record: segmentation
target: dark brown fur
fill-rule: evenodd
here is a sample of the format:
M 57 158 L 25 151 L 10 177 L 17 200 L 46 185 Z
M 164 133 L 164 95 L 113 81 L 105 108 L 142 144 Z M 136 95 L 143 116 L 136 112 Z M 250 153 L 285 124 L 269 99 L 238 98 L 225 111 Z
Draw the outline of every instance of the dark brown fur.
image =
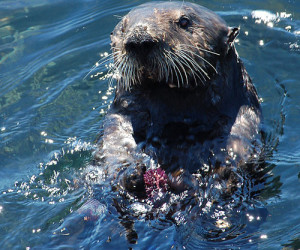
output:
M 233 45 L 238 29 L 228 28 L 224 21 L 214 13 L 196 4 L 177 2 L 152 2 L 135 8 L 121 20 L 112 33 L 111 38 L 115 64 L 121 75 L 117 88 L 114 102 L 104 122 L 104 134 L 95 156 L 96 161 L 105 168 L 107 176 L 133 193 L 144 193 L 143 174 L 147 168 L 160 166 L 169 174 L 171 186 L 183 190 L 195 182 L 189 176 L 186 185 L 178 175 L 192 176 L 196 174 L 203 176 L 216 174 L 221 185 L 225 190 L 230 190 L 234 183 L 234 175 L 246 162 L 253 161 L 259 152 L 261 111 L 256 91 Z M 183 57 L 175 59 L 176 54 Z M 171 60 L 168 56 L 175 56 Z

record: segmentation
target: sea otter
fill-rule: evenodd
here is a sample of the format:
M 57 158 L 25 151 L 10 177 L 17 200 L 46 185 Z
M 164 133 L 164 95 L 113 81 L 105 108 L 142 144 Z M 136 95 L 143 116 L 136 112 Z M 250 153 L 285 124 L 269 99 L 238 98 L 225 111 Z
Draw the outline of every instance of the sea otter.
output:
M 111 34 L 111 45 L 115 68 L 119 75 L 113 104 L 104 120 L 102 137 L 95 153 L 95 163 L 105 170 L 106 175 L 117 189 L 122 189 L 137 197 L 151 197 L 158 191 L 180 192 L 195 187 L 208 176 L 213 176 L 215 184 L 226 193 L 230 193 L 235 188 L 240 171 L 249 168 L 249 162 L 254 162 L 260 152 L 261 138 L 260 132 L 261 110 L 257 93 L 245 68 L 234 47 L 234 40 L 239 33 L 239 28 L 229 28 L 217 14 L 192 2 L 153 2 L 140 5 L 129 12 L 117 25 Z

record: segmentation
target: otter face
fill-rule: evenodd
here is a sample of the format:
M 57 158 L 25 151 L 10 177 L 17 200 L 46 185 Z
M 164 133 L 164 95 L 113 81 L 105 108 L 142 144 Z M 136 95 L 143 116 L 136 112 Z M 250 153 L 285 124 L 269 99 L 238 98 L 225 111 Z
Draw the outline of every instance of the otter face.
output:
M 129 89 L 134 86 L 146 82 L 152 82 L 162 84 L 166 84 L 172 87 L 187 87 L 203 85 L 217 73 L 216 64 L 220 57 L 227 53 L 229 42 L 229 29 L 221 18 L 214 13 L 201 6 L 192 3 L 172 2 L 151 2 L 140 6 L 134 9 L 127 14 L 114 29 L 111 36 L 111 44 L 114 58 L 115 66 L 121 75 L 119 86 L 125 89 Z

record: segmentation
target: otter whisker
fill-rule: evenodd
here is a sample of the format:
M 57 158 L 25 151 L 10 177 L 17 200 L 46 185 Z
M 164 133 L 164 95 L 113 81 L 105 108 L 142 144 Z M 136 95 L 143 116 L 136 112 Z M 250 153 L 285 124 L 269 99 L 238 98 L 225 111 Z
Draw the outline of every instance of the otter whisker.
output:
M 173 68 L 173 62 L 172 64 L 169 54 L 168 56 L 168 52 L 166 49 L 164 55 L 166 59 L 166 60 L 168 63 L 168 68 L 171 73 L 172 80 L 172 82 L 174 78 L 173 74 L 173 70 L 175 72 Z
M 191 61 L 193 63 L 194 67 L 199 69 L 200 70 L 199 73 L 201 73 L 202 76 L 202 72 L 209 80 L 210 78 L 207 72 L 191 57 L 192 56 L 188 54 L 188 51 L 182 50 L 181 49 L 181 53 L 182 53 L 188 57 Z M 203 75 L 204 81 L 205 79 Z
M 111 75 L 111 79 L 113 79 L 115 74 L 117 74 L 116 81 L 117 79 L 117 85 L 119 88 L 121 79 L 121 74 L 117 68 L 115 68 L 114 71 L 113 75 Z
M 97 62 L 98 66 L 102 65 L 103 64 L 112 60 L 114 60 L 115 57 L 120 57 L 121 52 L 113 52 L 115 53 L 111 53 L 109 57 L 105 58 L 102 59 Z
M 171 66 L 171 69 L 170 67 L 172 74 L 172 82 L 174 79 L 173 72 L 173 70 L 176 77 L 178 86 L 179 88 L 179 79 L 175 66 L 174 66 L 175 64 L 168 52 L 169 51 L 165 51 L 168 53 L 165 54 L 169 61 Z
M 197 46 L 186 44 L 181 44 L 178 46 L 185 46 L 195 48 L 201 51 L 209 53 L 215 55 L 220 56 L 220 54 L 213 51 L 212 51 L 205 49 L 201 48 Z
M 167 51 L 170 59 L 174 67 L 175 73 L 176 74 L 178 83 L 178 87 L 180 87 L 180 84 L 178 76 L 176 72 L 177 71 L 180 76 L 181 82 L 183 87 L 184 83 L 183 78 L 181 73 L 179 69 L 174 61 L 172 57 L 172 55 L 170 51 Z
M 204 84 L 206 80 L 205 76 L 203 75 L 201 67 L 196 63 L 194 59 L 189 57 L 181 51 L 181 56 L 187 60 L 187 62 L 191 64 L 190 68 L 192 69 L 192 73 L 196 75 L 202 84 L 204 85 Z M 197 81 L 196 84 L 197 86 Z
M 113 77 L 114 73 L 111 73 L 115 71 L 114 70 L 113 68 L 108 71 L 108 75 L 110 79 L 109 78 L 108 86 L 111 87 L 112 85 Z
M 124 19 L 123 18 L 123 16 L 117 15 L 112 15 L 115 17 L 120 20 Z
M 171 73 L 171 79 L 173 82 L 173 72 L 171 68 L 170 69 L 170 64 L 169 60 L 170 61 L 166 54 L 166 52 L 163 52 L 163 54 L 166 60 L 163 61 L 165 61 L 167 66 L 167 70 L 166 75 L 167 75 L 166 78 L 167 80 L 166 79 L 167 84 L 169 80 L 169 76 Z
M 180 50 L 179 52 L 179 58 L 182 59 L 184 65 L 189 68 L 191 72 L 195 81 L 196 87 L 197 85 L 197 81 L 195 75 L 196 73 L 196 75 L 203 84 L 203 81 L 199 75 L 197 73 L 192 67 L 189 63 L 191 63 L 189 59 L 182 53 L 181 52 Z
M 181 50 L 186 52 L 189 53 L 190 53 L 195 56 L 199 58 L 205 62 L 210 66 L 211 66 L 216 73 L 218 73 L 215 67 L 207 60 L 203 57 L 196 53 L 192 51 L 183 49 L 181 47 Z
M 214 66 L 207 60 L 203 57 L 194 52 L 190 51 L 185 51 L 188 52 L 196 56 L 205 62 L 210 66 L 212 67 L 215 72 L 215 73 L 219 73 L 218 72 Z
M 162 62 L 164 62 L 163 66 L 164 64 L 164 75 L 166 76 L 164 76 L 167 83 L 169 80 L 169 74 L 170 70 L 168 60 L 163 60 L 163 59 L 162 57 Z M 163 53 L 163 54 L 166 59 L 165 54 L 165 53 Z
M 157 60 L 160 66 L 158 69 L 159 73 L 159 81 L 161 81 L 165 76 L 166 78 L 166 82 L 167 80 L 167 68 L 166 63 L 164 59 L 163 57 L 162 59 L 162 54 L 159 54 L 159 59 Z
M 98 67 L 104 63 L 105 62 L 113 60 L 113 53 L 110 53 L 110 54 L 106 56 L 103 58 L 99 59 L 89 71 L 84 77 L 83 80 L 85 80 L 89 74 L 93 71 Z
M 119 88 L 121 79 L 121 73 L 118 67 L 116 67 L 116 63 L 115 63 L 113 68 L 110 69 L 107 74 L 110 79 L 109 78 L 109 82 L 108 84 L 111 88 L 113 80 L 116 79 L 117 81 L 117 85 Z M 118 62 L 118 64 L 120 64 L 120 60 L 122 59 L 119 59 Z M 123 60 L 121 63 L 123 64 Z
M 182 86 L 186 85 L 184 83 L 184 77 L 182 76 L 182 72 L 183 70 L 183 72 L 185 75 L 187 83 L 188 85 L 188 78 L 186 74 L 185 68 L 182 65 L 178 59 L 178 56 L 175 54 L 171 52 L 173 55 L 173 57 L 172 57 L 174 61 L 176 67 L 181 77 L 181 86 Z M 182 68 L 182 71 L 180 70 L 179 66 L 180 67 Z
M 124 72 L 124 66 L 125 68 L 128 60 L 128 57 L 122 57 L 119 62 L 116 62 L 115 66 L 116 66 L 118 70 L 122 77 L 124 74 L 123 74 Z
M 138 68 L 134 65 L 136 64 L 131 63 L 130 66 L 131 66 L 130 69 L 130 73 L 128 75 L 128 87 L 131 87 L 131 85 L 136 85 L 134 84 L 140 83 L 140 74 Z
M 112 61 L 113 61 L 113 60 L 117 55 L 119 58 L 119 54 L 122 52 L 118 50 L 116 51 L 114 51 L 111 53 L 98 60 L 95 64 L 85 76 L 83 79 L 87 79 L 85 78 L 93 71 L 100 66 L 107 62 Z
M 207 73 L 190 55 L 185 52 L 186 51 L 181 50 L 180 53 L 186 57 L 195 69 L 195 70 L 199 72 L 202 77 L 203 80 L 206 80 L 205 75 L 209 80 L 209 77 Z
M 128 62 L 129 58 L 127 57 L 122 57 L 122 59 L 118 62 L 117 67 L 118 70 L 120 74 L 122 79 L 126 81 L 125 82 L 126 84 L 127 82 L 128 73 L 127 75 L 126 73 L 128 69 L 127 69 L 130 64 Z M 121 79 L 119 80 L 121 81 Z M 125 81 L 122 81 L 123 82 Z
M 181 48 L 181 51 L 183 51 L 187 54 L 190 54 L 191 57 L 192 55 L 199 58 L 200 59 L 206 63 L 211 67 L 212 67 L 215 72 L 217 73 L 217 71 L 215 67 L 208 61 L 203 57 L 200 55 L 192 51 L 185 49 Z
M 138 77 L 137 72 L 135 75 L 135 69 L 136 71 L 134 64 L 132 62 L 128 62 L 130 63 L 127 63 L 127 72 L 125 73 L 126 77 L 126 80 L 124 88 L 127 90 L 129 90 L 131 87 L 132 86 L 136 84 L 137 80 L 136 78 Z M 129 61 L 131 60 L 133 59 L 129 59 Z
M 115 56 L 119 56 L 121 53 L 121 51 L 120 50 L 116 50 L 114 51 L 113 51 L 99 60 L 98 60 L 96 64 L 99 64 L 100 65 L 110 60 L 111 58 L 112 60 Z
M 117 69 L 119 69 L 120 64 L 121 64 L 124 59 L 124 57 L 118 57 L 118 58 L 114 60 L 114 67 Z
M 141 80 L 140 77 L 141 73 L 139 68 L 138 66 L 140 65 L 137 65 L 133 62 L 131 62 L 130 65 L 131 66 L 130 70 L 130 74 L 128 74 L 128 84 L 130 88 L 132 85 L 141 84 Z
M 175 53 L 171 52 L 169 52 L 173 55 L 173 59 L 175 59 L 178 64 L 182 69 L 184 74 L 185 74 L 186 81 L 186 85 L 188 85 L 188 77 L 185 69 L 178 57 Z M 184 82 L 181 83 L 184 85 Z
M 130 67 L 130 65 L 128 63 L 128 57 L 125 57 L 120 64 L 120 68 L 121 70 L 120 75 L 121 75 L 119 83 L 124 89 L 127 85 L 128 78 L 127 80 L 128 75 L 128 71 Z

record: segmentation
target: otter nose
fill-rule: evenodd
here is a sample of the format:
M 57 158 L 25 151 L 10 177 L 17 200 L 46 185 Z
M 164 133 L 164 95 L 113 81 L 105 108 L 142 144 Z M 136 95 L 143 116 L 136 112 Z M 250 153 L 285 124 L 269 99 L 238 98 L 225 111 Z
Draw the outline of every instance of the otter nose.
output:
M 156 43 L 155 41 L 147 39 L 128 39 L 125 45 L 125 47 L 126 51 L 131 52 L 142 52 L 147 54 L 155 47 Z
M 127 52 L 138 53 L 136 54 L 141 54 L 144 56 L 150 53 L 151 50 L 156 46 L 157 42 L 146 32 L 135 31 L 132 35 L 128 37 L 125 43 L 125 49 Z

